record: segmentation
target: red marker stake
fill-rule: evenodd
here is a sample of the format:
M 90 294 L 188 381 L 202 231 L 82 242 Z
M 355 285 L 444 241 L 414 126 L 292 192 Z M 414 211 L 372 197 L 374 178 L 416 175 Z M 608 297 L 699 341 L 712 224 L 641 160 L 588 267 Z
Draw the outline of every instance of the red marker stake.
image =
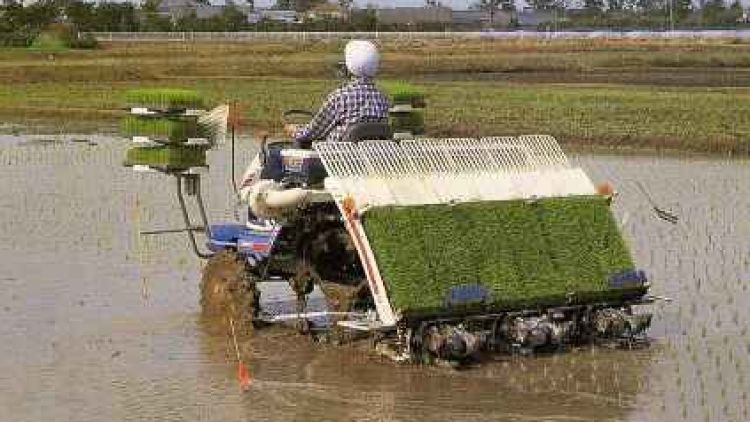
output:
M 249 372 L 247 368 L 242 361 L 241 358 L 232 317 L 230 317 L 230 325 L 232 334 L 233 342 L 235 349 L 238 364 L 237 371 L 237 376 L 240 388 L 243 391 L 248 391 L 252 383 Z

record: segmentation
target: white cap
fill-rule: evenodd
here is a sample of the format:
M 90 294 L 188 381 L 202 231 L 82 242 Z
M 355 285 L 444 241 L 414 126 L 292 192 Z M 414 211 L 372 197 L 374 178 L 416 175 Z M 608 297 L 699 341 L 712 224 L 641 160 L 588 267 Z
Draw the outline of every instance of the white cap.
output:
M 359 40 L 353 40 L 348 42 L 345 48 L 345 61 L 349 72 L 356 76 L 363 77 L 361 76 L 372 77 L 377 73 L 379 62 L 379 54 L 374 44 L 369 41 Z

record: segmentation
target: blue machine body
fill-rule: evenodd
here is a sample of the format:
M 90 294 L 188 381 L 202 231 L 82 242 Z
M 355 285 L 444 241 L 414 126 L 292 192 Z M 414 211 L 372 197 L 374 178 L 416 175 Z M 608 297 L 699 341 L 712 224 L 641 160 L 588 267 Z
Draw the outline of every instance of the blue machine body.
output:
M 210 236 L 206 245 L 211 251 L 216 252 L 226 249 L 232 249 L 242 256 L 249 257 L 259 260 L 266 258 L 270 255 L 275 241 L 281 230 L 281 225 L 271 223 L 263 224 L 250 224 L 246 225 L 233 223 L 234 224 L 218 224 L 210 226 Z

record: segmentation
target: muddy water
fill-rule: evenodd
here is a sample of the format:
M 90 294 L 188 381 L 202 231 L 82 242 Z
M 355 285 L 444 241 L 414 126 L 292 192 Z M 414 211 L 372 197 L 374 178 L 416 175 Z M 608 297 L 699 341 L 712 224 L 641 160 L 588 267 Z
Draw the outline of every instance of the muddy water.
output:
M 201 322 L 197 287 L 201 263 L 190 254 L 183 236 L 137 237 L 138 230 L 177 227 L 181 221 L 173 195 L 173 181 L 157 175 L 136 175 L 121 166 L 125 141 L 97 136 L 89 142 L 71 142 L 76 136 L 63 136 L 52 142 L 10 136 L 0 138 L 0 361 L 0 419 L 17 421 L 56 420 L 386 420 L 731 421 L 750 421 L 750 210 L 750 162 L 717 159 L 579 155 L 574 158 L 597 180 L 610 179 L 622 193 L 614 207 L 640 266 L 650 271 L 654 293 L 675 298 L 675 303 L 654 306 L 653 347 L 635 352 L 585 348 L 564 354 L 531 358 L 501 357 L 478 368 L 456 373 L 445 369 L 395 366 L 350 347 L 324 347 L 283 331 L 262 333 L 245 347 L 254 385 L 243 395 L 237 388 L 230 340 Z M 212 152 L 212 169 L 204 184 L 213 219 L 233 218 L 225 151 Z M 657 202 L 682 217 L 678 226 L 658 221 L 633 181 L 642 181 Z

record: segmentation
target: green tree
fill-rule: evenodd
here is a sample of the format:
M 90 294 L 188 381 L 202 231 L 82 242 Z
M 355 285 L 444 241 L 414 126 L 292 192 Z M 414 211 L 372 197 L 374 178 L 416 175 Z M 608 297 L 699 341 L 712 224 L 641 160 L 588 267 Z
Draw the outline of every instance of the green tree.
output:
M 175 31 L 186 32 L 199 32 L 204 30 L 203 20 L 198 18 L 194 10 L 188 12 L 181 16 L 177 19 L 173 26 Z
M 64 6 L 64 12 L 69 22 L 79 31 L 87 32 L 96 30 L 96 11 L 93 3 L 86 3 L 79 1 L 73 1 L 75 2 L 70 2 Z
M 140 29 L 134 6 L 128 3 L 100 3 L 95 10 L 93 29 L 100 31 L 114 32 L 125 31 L 136 31 Z
M 0 45 L 23 46 L 29 46 L 39 33 L 60 18 L 60 9 L 56 2 L 51 0 L 41 0 L 25 7 L 21 3 L 14 1 L 8 3 L 0 8 Z
M 666 2 L 671 0 L 637 0 L 636 5 L 637 9 L 643 12 L 648 12 L 661 11 L 666 8 Z
M 724 0 L 710 0 L 705 3 L 702 9 L 703 20 L 704 24 L 710 25 L 714 25 L 722 23 L 722 20 L 725 10 Z
M 246 15 L 239 10 L 234 5 L 230 5 L 225 7 L 220 16 L 223 25 L 224 31 L 238 31 L 242 30 L 246 23 Z
M 692 0 L 672 0 L 672 12 L 677 21 L 683 20 L 689 16 L 692 11 Z M 670 6 L 667 2 L 667 8 Z
M 744 11 L 742 5 L 739 0 L 735 0 L 730 6 L 727 10 L 727 17 L 728 23 L 738 23 L 743 16 Z
M 369 7 L 365 9 L 356 10 L 352 12 L 350 22 L 351 27 L 357 30 L 366 31 L 374 31 L 377 27 L 377 17 L 376 10 Z
M 22 26 L 36 30 L 47 27 L 49 25 L 59 18 L 60 10 L 57 4 L 54 0 L 41 0 L 23 8 L 20 16 L 22 21 Z
M 605 5 L 604 0 L 584 0 L 583 5 L 584 9 L 589 12 L 594 14 L 601 13 L 603 10 Z
M 498 10 L 509 11 L 515 10 L 515 4 L 513 0 L 479 0 L 475 5 L 475 7 L 481 10 L 489 12 L 489 23 L 491 27 L 494 26 L 495 15 Z
M 141 25 L 141 31 L 150 32 L 165 32 L 173 30 L 171 19 L 158 13 L 158 8 L 161 0 L 146 0 L 142 5 L 140 9 Z
M 275 9 L 284 10 L 294 10 L 298 12 L 303 12 L 308 10 L 317 5 L 326 1 L 327 0 L 277 0 L 274 6 Z

